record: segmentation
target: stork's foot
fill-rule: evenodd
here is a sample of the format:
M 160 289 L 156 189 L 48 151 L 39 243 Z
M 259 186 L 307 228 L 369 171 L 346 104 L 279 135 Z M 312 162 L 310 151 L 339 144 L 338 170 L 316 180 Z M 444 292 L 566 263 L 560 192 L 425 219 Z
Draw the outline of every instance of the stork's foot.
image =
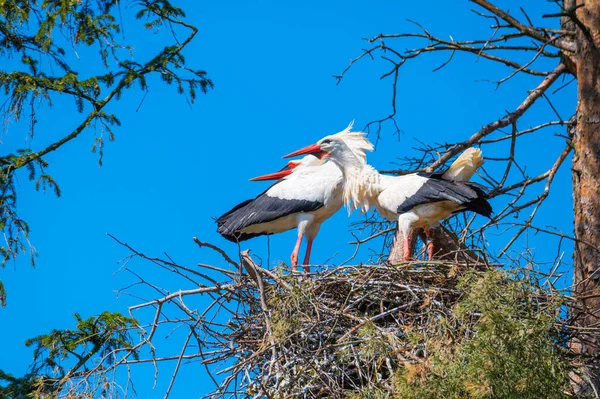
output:
M 434 245 L 433 241 L 428 241 L 427 245 L 428 259 L 430 262 L 433 258 L 434 250 Z
M 310 256 L 312 247 L 313 239 L 311 236 L 308 236 L 307 241 L 306 251 L 303 263 L 304 267 L 304 272 L 308 274 L 310 273 Z
M 409 233 L 404 235 L 403 250 L 403 256 L 402 258 L 403 262 L 408 262 L 412 260 L 412 254 L 410 242 L 411 240 L 412 231 L 409 231 Z
M 428 255 L 428 259 L 430 262 L 433 258 L 434 250 L 434 244 L 432 239 L 431 232 L 430 228 L 424 227 L 423 229 L 426 237 L 427 239 L 426 246 Z

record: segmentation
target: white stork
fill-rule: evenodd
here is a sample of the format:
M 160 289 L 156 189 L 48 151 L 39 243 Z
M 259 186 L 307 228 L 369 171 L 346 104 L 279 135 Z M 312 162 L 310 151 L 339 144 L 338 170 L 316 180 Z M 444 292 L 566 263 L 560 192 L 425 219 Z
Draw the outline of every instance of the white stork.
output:
M 293 161 L 285 168 L 279 172 L 258 177 L 250 180 L 266 180 L 281 179 L 255 198 L 241 203 L 217 219 L 218 231 L 223 237 L 233 242 L 240 242 L 258 236 L 279 233 L 298 227 L 298 235 L 291 257 L 292 266 L 298 266 L 298 255 L 303 236 L 307 238 L 306 252 L 303 264 L 305 272 L 310 272 L 310 256 L 312 245 L 322 223 L 340 209 L 343 205 L 342 194 L 343 180 L 341 172 L 337 165 L 310 155 L 298 161 Z M 341 140 L 349 151 L 357 151 L 356 161 L 366 163 L 365 151 L 374 149 L 372 145 L 360 132 L 350 132 L 352 123 L 345 130 L 333 136 Z
M 480 150 L 470 149 L 464 152 L 446 172 L 436 173 L 414 173 L 401 176 L 392 176 L 382 175 L 365 162 L 361 162 L 354 152 L 341 140 L 333 135 L 325 137 L 316 143 L 288 155 L 283 158 L 305 154 L 313 154 L 319 157 L 328 159 L 340 167 L 344 176 L 343 199 L 349 210 L 360 209 L 365 213 L 371 206 L 375 206 L 379 213 L 389 220 L 398 222 L 398 227 L 404 236 L 404 261 L 410 260 L 409 244 L 412 227 L 422 227 L 429 239 L 429 229 L 453 213 L 469 210 L 488 217 L 493 213 L 484 187 L 476 183 L 467 181 L 483 162 Z M 433 244 L 429 241 L 428 246 L 429 260 L 433 255 Z

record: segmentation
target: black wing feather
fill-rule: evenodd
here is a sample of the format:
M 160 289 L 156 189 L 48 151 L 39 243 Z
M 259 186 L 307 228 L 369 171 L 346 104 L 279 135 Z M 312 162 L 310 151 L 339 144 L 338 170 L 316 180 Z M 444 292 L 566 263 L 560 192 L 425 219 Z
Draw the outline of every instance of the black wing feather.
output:
M 472 182 L 459 182 L 446 180 L 442 178 L 440 173 L 418 173 L 419 176 L 428 178 L 427 182 L 412 196 L 405 201 L 398 207 L 397 212 L 401 214 L 409 211 L 419 205 L 443 201 L 450 201 L 465 207 L 465 210 L 469 210 L 488 217 L 492 214 L 492 208 L 487 200 L 489 197 L 482 185 Z
M 275 197 L 267 196 L 266 191 L 254 199 L 245 201 L 237 205 L 216 220 L 218 225 L 217 232 L 229 241 L 236 242 L 244 241 L 257 236 L 272 234 L 271 232 L 255 233 L 242 233 L 241 230 L 249 226 L 256 224 L 267 223 L 294 213 L 311 212 L 323 207 L 323 203 L 316 201 L 283 199 Z

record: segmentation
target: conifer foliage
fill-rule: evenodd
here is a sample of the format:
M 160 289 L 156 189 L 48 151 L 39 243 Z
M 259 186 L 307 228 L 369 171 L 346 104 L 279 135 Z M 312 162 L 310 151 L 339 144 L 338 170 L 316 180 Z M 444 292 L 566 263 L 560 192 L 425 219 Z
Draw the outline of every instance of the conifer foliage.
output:
M 118 313 L 104 312 L 98 316 L 83 319 L 79 314 L 74 314 L 77 324 L 74 330 L 58 330 L 27 340 L 25 345 L 34 347 L 34 361 L 28 374 L 21 378 L 17 378 L 0 370 L 0 398 L 51 397 L 64 390 L 68 390 L 70 395 L 98 395 L 102 397 L 110 396 L 114 388 L 110 375 L 101 372 L 113 364 L 114 354 L 132 347 L 131 338 L 128 333 L 130 327 L 135 326 L 135 321 Z M 87 378 L 90 369 L 97 370 L 93 378 Z M 92 358 L 101 358 L 101 362 L 92 362 Z M 85 383 L 81 383 L 82 377 L 86 377 Z
M 73 101 L 77 126 L 71 130 L 56 123 L 51 128 L 59 134 L 46 148 L 23 148 L 0 157 L 0 225 L 6 240 L 0 244 L 1 264 L 4 265 L 22 252 L 30 252 L 32 263 L 36 255 L 34 247 L 28 242 L 29 226 L 18 214 L 15 178 L 19 169 L 25 169 L 29 179 L 35 181 L 35 189 L 50 189 L 60 197 L 59 183 L 49 174 L 45 156 L 72 140 L 92 126 L 97 132 L 91 150 L 98 153 L 101 165 L 105 138 L 114 139 L 114 127 L 120 125 L 119 116 L 108 105 L 116 101 L 129 89 L 146 91 L 150 90 L 149 77 L 156 74 L 167 84 L 175 86 L 177 93 L 184 95 L 193 103 L 199 90 L 204 93 L 213 86 L 205 71 L 187 67 L 183 51 L 196 35 L 197 28 L 183 20 L 186 13 L 166 0 L 143 0 L 132 2 L 122 2 L 115 0 L 42 0 L 1 0 L 0 6 L 0 91 L 5 98 L 0 109 L 3 114 L 5 130 L 11 121 L 28 123 L 28 134 L 32 138 L 39 128 L 37 115 L 42 109 L 48 113 L 56 99 L 68 97 Z M 123 13 L 133 8 L 136 12 L 135 16 L 142 24 L 127 22 L 127 29 L 140 29 L 142 34 L 165 33 L 170 44 L 155 48 L 151 57 L 144 60 L 138 59 L 123 30 Z M 3 293 L 0 300 L 4 304 Z

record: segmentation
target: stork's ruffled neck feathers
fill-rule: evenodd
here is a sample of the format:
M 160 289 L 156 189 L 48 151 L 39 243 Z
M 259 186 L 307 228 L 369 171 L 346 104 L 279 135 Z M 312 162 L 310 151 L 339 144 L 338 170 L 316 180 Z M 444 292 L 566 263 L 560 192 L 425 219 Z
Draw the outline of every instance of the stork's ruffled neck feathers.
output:
M 376 199 L 381 191 L 380 180 L 380 175 L 375 169 L 366 163 L 366 157 L 363 150 L 359 152 L 364 156 L 360 158 L 356 155 L 357 147 L 351 148 L 342 140 L 338 148 L 328 154 L 328 159 L 336 164 L 341 170 L 344 177 L 343 199 L 349 213 L 355 209 L 359 209 L 363 212 L 367 212 L 371 206 L 376 205 Z
M 380 174 L 373 168 L 370 165 L 364 164 L 359 168 L 351 168 L 345 172 L 345 182 L 343 192 L 343 199 L 349 213 L 355 209 L 360 209 L 364 214 L 373 206 L 377 206 L 377 198 L 381 191 L 380 178 Z

